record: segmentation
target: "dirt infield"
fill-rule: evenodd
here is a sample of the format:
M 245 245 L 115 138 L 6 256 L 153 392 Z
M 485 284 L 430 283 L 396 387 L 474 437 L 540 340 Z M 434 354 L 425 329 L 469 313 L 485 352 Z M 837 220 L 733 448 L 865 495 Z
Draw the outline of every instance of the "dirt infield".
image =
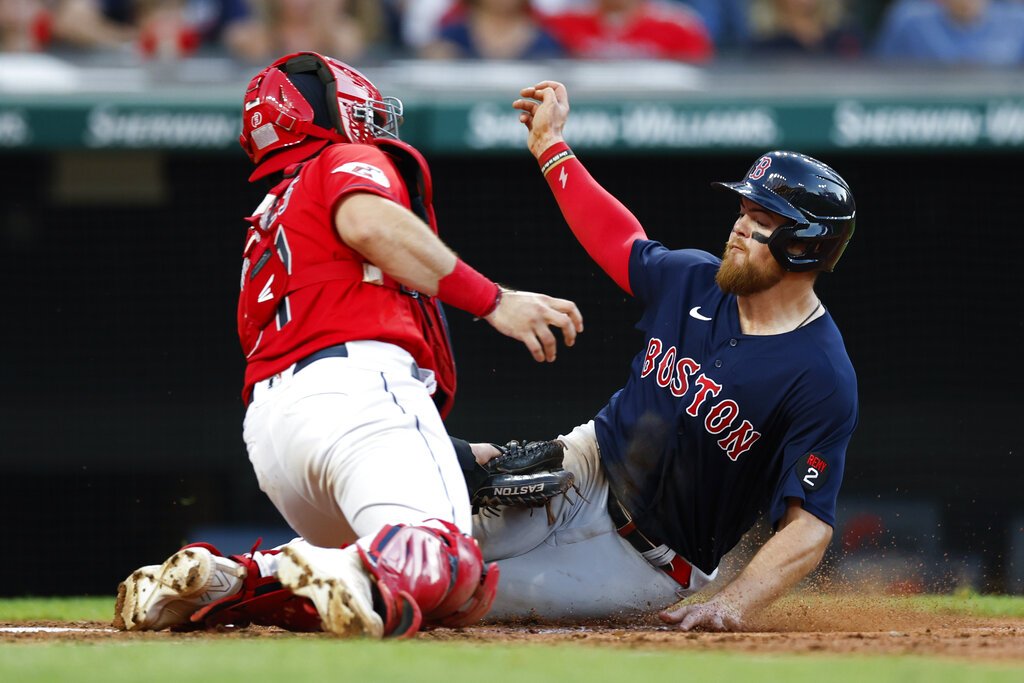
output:
M 872 603 L 861 598 L 835 598 L 822 603 L 791 602 L 771 608 L 746 633 L 684 633 L 664 625 L 652 618 L 616 622 L 562 624 L 537 622 L 489 624 L 463 629 L 438 629 L 418 634 L 420 640 L 450 642 L 554 644 L 642 649 L 671 649 L 691 651 L 731 651 L 755 655 L 792 653 L 938 656 L 972 660 L 1024 662 L 1024 619 L 962 617 L 926 613 L 893 605 L 882 600 Z M 159 632 L 127 633 L 114 630 L 109 622 L 54 622 L 0 623 L 0 643 L 36 643 L 62 641 L 122 641 L 263 638 L 330 638 L 324 634 L 294 634 L 276 628 L 252 627 L 211 632 Z

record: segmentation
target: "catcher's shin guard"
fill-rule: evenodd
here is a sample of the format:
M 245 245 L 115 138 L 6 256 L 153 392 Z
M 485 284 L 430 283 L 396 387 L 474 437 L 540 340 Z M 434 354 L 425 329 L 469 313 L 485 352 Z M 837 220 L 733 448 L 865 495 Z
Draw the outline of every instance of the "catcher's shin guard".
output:
M 475 540 L 461 532 L 452 524 L 441 522 L 445 528 L 397 525 L 384 527 L 374 539 L 368 552 L 359 547 L 359 553 L 376 584 L 385 621 L 384 634 L 391 637 L 411 636 L 422 627 L 440 626 L 455 627 L 467 626 L 480 620 L 490 608 L 495 598 L 499 575 L 497 564 L 485 565 Z

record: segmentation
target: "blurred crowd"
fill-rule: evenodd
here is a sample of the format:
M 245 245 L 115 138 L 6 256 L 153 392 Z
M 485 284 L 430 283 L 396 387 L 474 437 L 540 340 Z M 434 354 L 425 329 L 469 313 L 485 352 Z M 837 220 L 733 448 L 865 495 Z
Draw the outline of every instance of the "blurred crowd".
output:
M 1024 63 L 1024 0 L 0 0 L 0 51 L 76 54 L 114 50 L 143 60 L 171 60 L 212 54 L 257 63 L 300 50 L 316 50 L 353 63 L 392 58 L 518 60 L 562 58 L 601 59 L 655 58 L 702 64 L 733 55 L 741 58 L 782 57 L 1006 66 Z

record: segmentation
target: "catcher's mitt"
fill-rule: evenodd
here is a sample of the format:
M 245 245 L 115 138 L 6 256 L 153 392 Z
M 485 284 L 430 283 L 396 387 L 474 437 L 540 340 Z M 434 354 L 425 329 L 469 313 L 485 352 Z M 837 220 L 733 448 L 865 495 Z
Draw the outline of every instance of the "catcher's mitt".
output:
M 564 444 L 556 441 L 528 442 L 511 441 L 505 446 L 494 444 L 502 453 L 479 468 L 487 474 L 471 485 L 469 493 L 474 512 L 496 513 L 497 508 L 506 506 L 533 507 L 548 507 L 549 522 L 553 521 L 549 503 L 555 496 L 565 494 L 571 486 L 575 488 L 574 475 L 562 468 Z
M 523 474 L 546 469 L 550 470 L 561 469 L 564 455 L 564 444 L 559 440 L 522 443 L 514 440 L 503 446 L 493 444 L 502 454 L 495 457 L 482 466 L 490 473 Z
M 546 504 L 556 495 L 564 494 L 574 483 L 574 474 L 563 469 L 518 475 L 510 474 L 497 474 L 488 478 L 482 486 L 471 492 L 471 502 L 476 508 L 489 509 L 505 506 L 540 507 Z

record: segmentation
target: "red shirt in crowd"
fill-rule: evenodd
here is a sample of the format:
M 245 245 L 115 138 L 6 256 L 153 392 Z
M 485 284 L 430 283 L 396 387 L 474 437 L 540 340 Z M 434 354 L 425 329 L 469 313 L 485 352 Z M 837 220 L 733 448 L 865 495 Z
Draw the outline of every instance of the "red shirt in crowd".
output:
M 671 5 L 654 0 L 645 0 L 622 14 L 603 13 L 595 7 L 548 16 L 544 24 L 575 58 L 654 58 L 698 62 L 708 61 L 714 53 L 713 42 L 699 15 L 680 5 Z

